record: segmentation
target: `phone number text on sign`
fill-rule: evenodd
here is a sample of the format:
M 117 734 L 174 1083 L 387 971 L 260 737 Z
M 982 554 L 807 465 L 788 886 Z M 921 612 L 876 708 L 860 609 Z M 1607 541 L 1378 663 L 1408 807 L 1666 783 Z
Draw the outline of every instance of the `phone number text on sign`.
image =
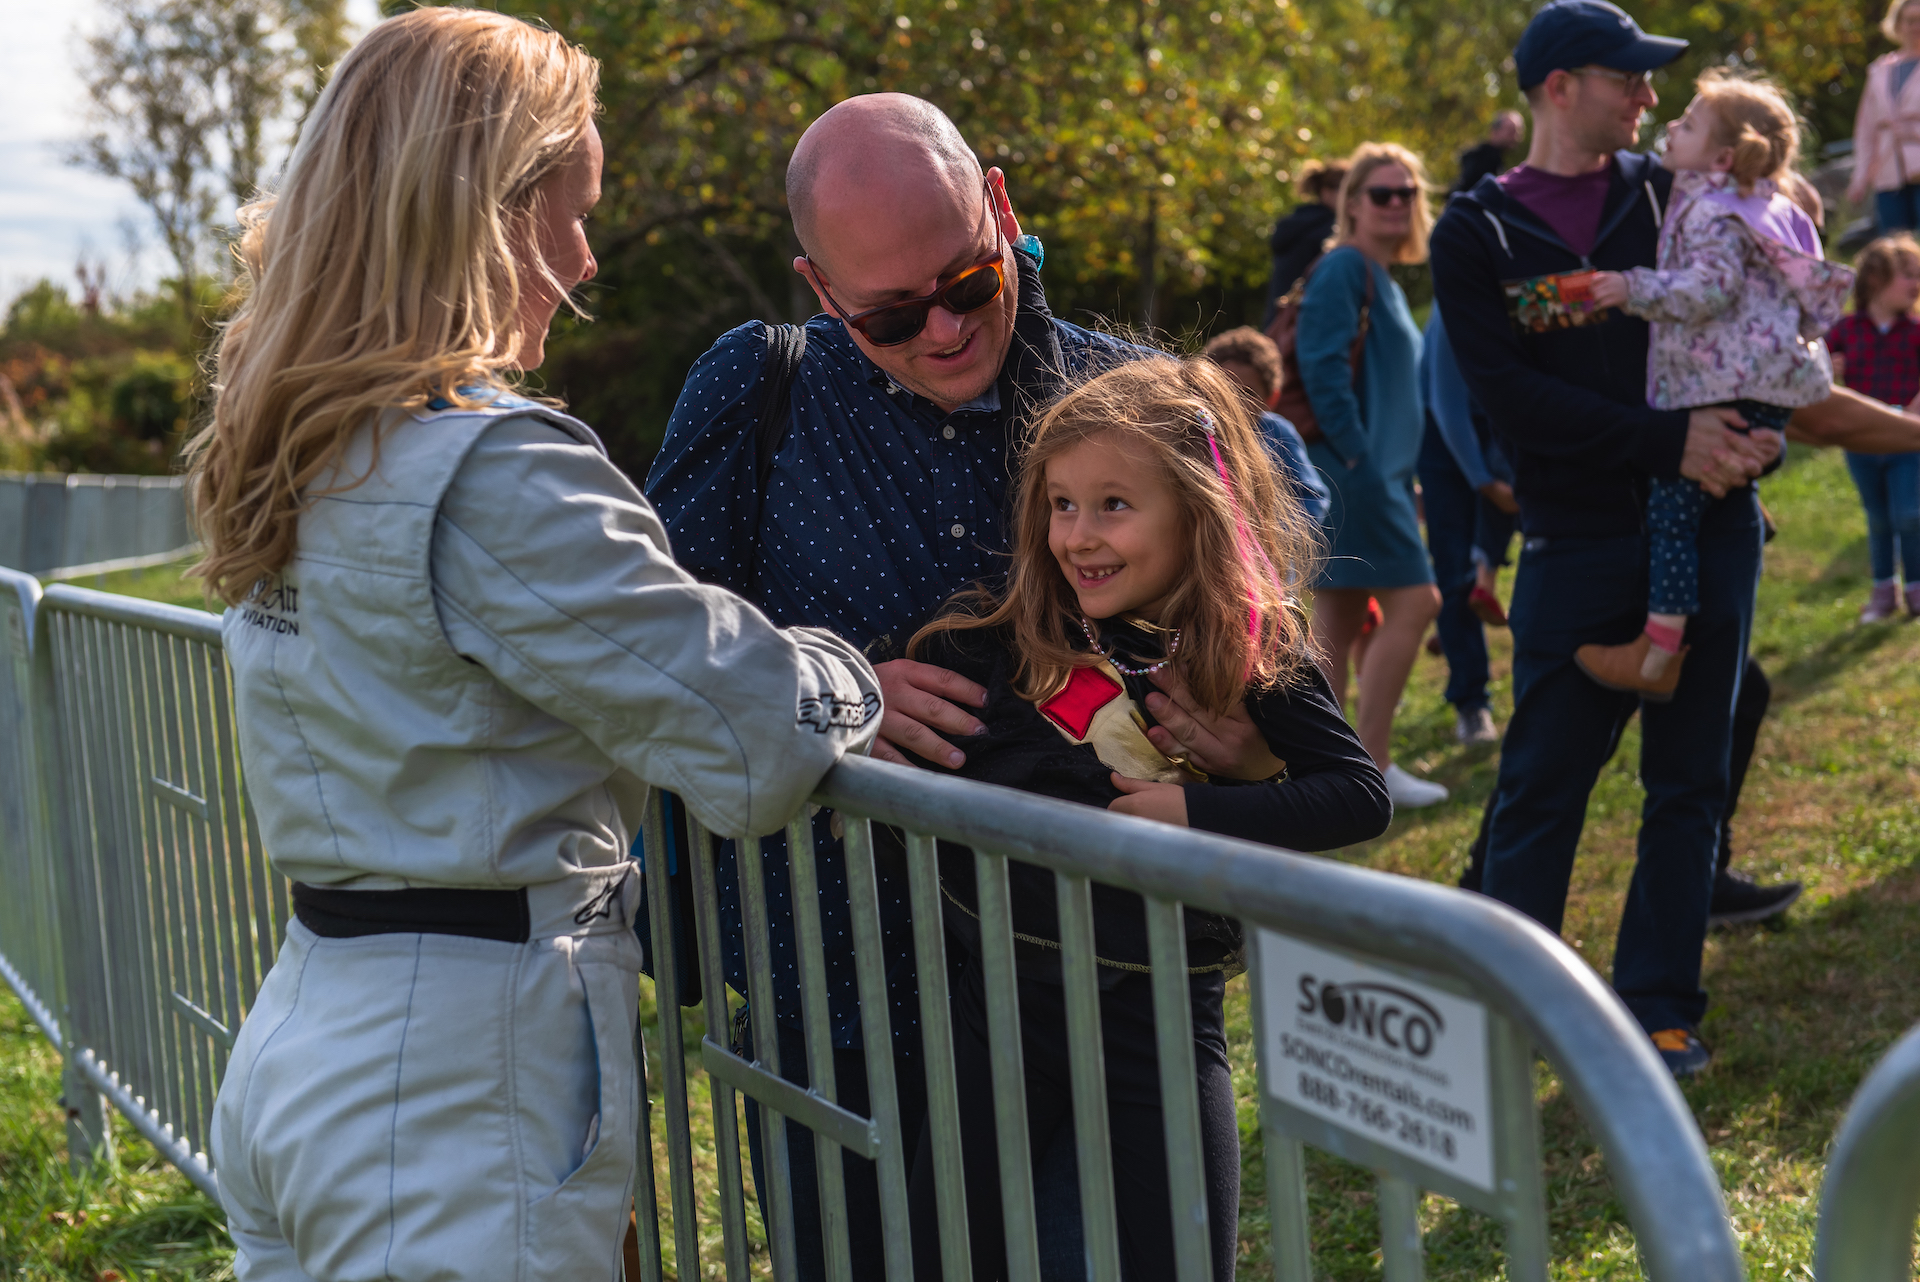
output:
M 1494 1187 L 1485 1010 L 1476 1003 L 1337 953 L 1263 930 L 1260 939 L 1268 1090 L 1277 1100 L 1489 1191 Z

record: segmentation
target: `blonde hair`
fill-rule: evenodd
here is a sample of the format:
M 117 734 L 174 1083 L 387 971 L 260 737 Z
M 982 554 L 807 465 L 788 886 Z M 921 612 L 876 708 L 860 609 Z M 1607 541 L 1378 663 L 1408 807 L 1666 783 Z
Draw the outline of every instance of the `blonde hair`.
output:
M 1920 3 L 1920 0 L 1891 0 L 1879 25 L 1886 38 L 1897 44 L 1903 42 L 1898 30 L 1898 23 L 1901 13 L 1909 4 Z
M 1390 165 L 1398 165 L 1407 171 L 1418 191 L 1412 205 L 1409 231 L 1393 261 L 1408 264 L 1425 262 L 1428 256 L 1428 243 L 1434 220 L 1430 204 L 1431 185 L 1422 162 L 1411 150 L 1397 143 L 1368 142 L 1360 145 L 1347 160 L 1348 171 L 1342 182 L 1337 202 L 1337 217 L 1333 242 L 1350 241 L 1354 228 L 1356 203 L 1363 197 L 1367 181 L 1375 171 Z
M 344 57 L 312 111 L 279 190 L 244 207 L 235 252 L 244 273 L 245 299 L 217 341 L 213 418 L 188 449 L 196 517 L 207 555 L 195 571 L 229 604 L 243 599 L 292 560 L 305 489 L 329 470 L 356 429 L 392 409 L 419 409 L 437 395 L 467 408 L 512 384 L 519 354 L 518 313 L 527 271 L 541 271 L 558 293 L 566 290 L 545 266 L 516 262 L 515 247 L 531 245 L 543 183 L 581 146 L 596 109 L 598 63 L 555 33 L 511 17 L 472 9 L 423 8 L 379 24 Z
M 978 589 L 959 598 L 958 608 L 922 628 L 907 646 L 911 656 L 929 636 L 948 630 L 1009 627 L 1018 661 L 1014 688 L 1028 700 L 1044 700 L 1063 686 L 1074 668 L 1095 662 L 1085 648 L 1078 599 L 1049 549 L 1050 505 L 1045 476 L 1049 461 L 1096 437 L 1134 446 L 1151 459 L 1179 503 L 1190 569 L 1168 598 L 1158 624 L 1182 630 L 1174 666 L 1202 706 L 1224 714 L 1249 690 L 1286 681 L 1311 657 L 1298 595 L 1313 572 L 1318 553 L 1318 529 L 1279 478 L 1248 397 L 1221 369 L 1205 358 L 1157 355 L 1123 364 L 1069 389 L 1044 411 L 1023 449 L 1016 490 L 1013 559 L 1004 595 Z M 1203 425 L 1208 415 L 1215 426 L 1211 441 Z
M 1714 117 L 1710 134 L 1714 142 L 1735 152 L 1730 173 L 1744 193 L 1762 179 L 1778 179 L 1797 159 L 1800 142 L 1800 121 L 1782 89 L 1767 79 L 1722 68 L 1711 68 L 1696 81 L 1696 91 Z
M 1920 246 L 1909 232 L 1901 231 L 1875 239 L 1862 249 L 1855 263 L 1856 276 L 1854 298 L 1856 311 L 1864 313 L 1875 296 L 1896 278 L 1902 265 L 1906 265 L 1916 274 L 1920 274 Z

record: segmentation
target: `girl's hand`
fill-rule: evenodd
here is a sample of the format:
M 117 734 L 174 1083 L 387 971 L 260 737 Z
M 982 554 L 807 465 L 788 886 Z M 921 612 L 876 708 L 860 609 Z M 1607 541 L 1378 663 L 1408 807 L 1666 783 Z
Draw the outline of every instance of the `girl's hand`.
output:
M 1113 772 L 1111 776 L 1113 784 L 1127 794 L 1111 802 L 1108 808 L 1112 811 L 1156 820 L 1184 827 L 1188 825 L 1187 810 L 1183 788 L 1179 785 L 1132 778 Z
M 1616 272 L 1598 272 L 1595 276 L 1590 295 L 1598 308 L 1624 307 L 1628 300 L 1628 288 L 1623 274 Z

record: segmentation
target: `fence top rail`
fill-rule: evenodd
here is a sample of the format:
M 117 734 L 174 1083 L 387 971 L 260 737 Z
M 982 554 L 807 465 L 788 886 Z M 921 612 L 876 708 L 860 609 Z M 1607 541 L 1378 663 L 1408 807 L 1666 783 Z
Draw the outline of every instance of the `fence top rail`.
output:
M 1572 949 L 1533 921 L 1492 899 L 1408 878 L 1092 809 L 1009 789 L 860 758 L 848 758 L 828 774 L 813 800 L 845 812 L 1177 901 L 1262 926 L 1460 977 L 1484 999 L 1525 1028 L 1555 1068 L 1604 1150 L 1652 1278 L 1734 1282 L 1745 1275 L 1715 1173 L 1693 1115 L 1643 1031 L 1611 990 Z
M 217 646 L 222 640 L 220 616 L 209 612 L 63 584 L 52 584 L 45 588 L 38 607 L 42 614 L 65 613 L 136 626 Z
M 42 594 L 41 584 L 35 576 L 10 568 L 0 567 L 0 590 L 10 590 L 16 595 L 23 610 L 27 627 L 31 629 L 33 618 Z
M 1905 1282 L 1913 1277 L 1914 1224 L 1920 1213 L 1920 1166 L 1912 1159 L 1916 1139 L 1920 1139 L 1920 1025 L 1908 1031 L 1867 1075 L 1850 1103 L 1830 1152 L 1821 1197 L 1813 1274 L 1822 1282 Z

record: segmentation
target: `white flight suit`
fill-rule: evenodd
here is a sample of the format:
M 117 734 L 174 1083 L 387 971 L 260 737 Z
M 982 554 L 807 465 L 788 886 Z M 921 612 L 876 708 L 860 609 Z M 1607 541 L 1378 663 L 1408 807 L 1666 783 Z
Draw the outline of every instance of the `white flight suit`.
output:
M 634 1172 L 638 1097 L 634 1040 L 639 949 L 631 928 L 639 891 L 627 850 L 650 784 L 674 790 L 712 831 L 755 836 L 781 828 L 840 754 L 867 749 L 879 725 L 878 680 L 855 648 L 821 630 L 778 630 L 743 600 L 694 582 L 672 562 L 662 524 L 585 426 L 553 411 L 505 399 L 488 409 L 390 417 L 387 431 L 360 430 L 335 473 L 309 488 L 294 563 L 223 619 L 249 792 L 273 864 L 292 881 L 352 891 L 422 887 L 526 890 L 528 943 L 417 932 L 322 938 L 296 920 L 239 1034 L 219 1095 L 210 1146 L 244 1280 L 617 1279 Z

